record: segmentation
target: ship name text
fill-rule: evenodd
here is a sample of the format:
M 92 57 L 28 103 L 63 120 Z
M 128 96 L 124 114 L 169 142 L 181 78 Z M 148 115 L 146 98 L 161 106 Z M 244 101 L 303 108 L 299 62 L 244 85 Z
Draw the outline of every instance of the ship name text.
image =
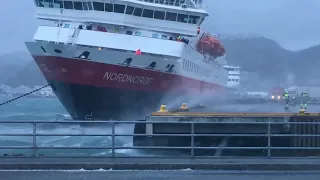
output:
M 151 84 L 154 79 L 149 77 L 140 76 L 136 76 L 127 74 L 115 73 L 110 72 L 106 72 L 103 78 L 103 79 L 113 81 L 117 81 L 125 83 L 131 83 L 136 84 L 147 85 L 147 86 L 151 85 Z

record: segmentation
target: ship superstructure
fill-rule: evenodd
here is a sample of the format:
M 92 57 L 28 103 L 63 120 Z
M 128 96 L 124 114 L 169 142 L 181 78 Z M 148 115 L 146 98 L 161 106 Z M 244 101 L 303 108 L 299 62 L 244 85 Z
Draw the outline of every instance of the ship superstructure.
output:
M 206 93 L 219 95 L 224 93 L 229 73 L 215 60 L 224 54 L 224 49 L 217 37 L 201 32 L 200 25 L 208 15 L 201 7 L 203 1 L 191 0 L 95 0 L 90 1 L 50 0 L 35 0 L 36 6 L 36 18 L 51 21 L 55 24 L 48 26 L 39 26 L 32 42 L 26 42 L 27 47 L 53 90 L 73 119 L 99 119 L 103 120 L 114 119 L 123 120 L 129 115 L 142 115 L 150 111 L 154 111 L 162 102 L 185 96 L 191 98 Z
M 225 65 L 223 66 L 228 72 L 228 78 L 227 87 L 230 88 L 239 88 L 240 84 L 240 72 L 241 68 L 239 66 L 235 66 Z

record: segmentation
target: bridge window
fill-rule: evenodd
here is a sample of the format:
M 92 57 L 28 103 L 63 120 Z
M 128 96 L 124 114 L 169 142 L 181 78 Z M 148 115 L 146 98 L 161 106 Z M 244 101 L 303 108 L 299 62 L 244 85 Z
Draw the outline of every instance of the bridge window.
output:
M 54 4 L 53 3 L 54 7 L 55 8 L 63 8 L 63 4 L 61 0 L 53 0 Z
M 71 1 L 64 1 L 63 5 L 64 3 L 64 9 L 73 9 L 73 2 Z
M 188 15 L 182 14 L 178 14 L 177 22 L 178 21 L 179 22 L 183 22 L 187 23 L 188 21 Z
M 168 39 L 168 36 L 166 35 L 161 35 L 161 38 L 164 39 Z
M 92 10 L 92 6 L 91 2 L 83 2 L 83 9 L 86 10 Z
M 136 16 L 137 16 L 141 17 L 142 13 L 142 8 L 135 8 L 133 15 Z
M 79 10 L 83 10 L 82 2 L 76 1 L 74 1 L 74 9 Z
M 113 12 L 114 9 L 113 4 L 109 3 L 105 3 L 105 11 L 108 12 Z
M 114 12 L 117 13 L 124 13 L 125 9 L 125 5 L 119 4 L 114 4 Z
M 155 11 L 154 13 L 154 17 L 155 19 L 164 20 L 165 18 L 165 12 L 161 11 Z
M 158 38 L 158 34 L 154 33 L 152 34 L 152 38 Z
M 131 15 L 133 13 L 134 9 L 134 7 L 132 6 L 128 6 L 127 5 L 125 14 L 127 14 Z
M 190 15 L 189 18 L 189 23 L 193 24 L 197 24 L 200 18 L 199 16 L 194 16 Z
M 93 4 L 94 10 L 100 11 L 104 11 L 104 4 L 99 2 L 92 2 Z
M 134 35 L 139 36 L 141 36 L 142 33 L 138 31 L 136 31 Z
M 144 9 L 143 12 L 142 17 L 151 18 L 153 18 L 154 11 L 152 10 Z
M 171 21 L 176 21 L 177 17 L 177 15 L 178 14 L 174 13 L 167 12 L 166 15 L 166 20 Z
M 37 5 L 37 6 L 42 7 L 48 7 L 53 8 L 53 0 L 38 0 L 36 1 Z
M 134 33 L 131 31 L 126 31 L 127 36 L 128 35 L 132 35 Z

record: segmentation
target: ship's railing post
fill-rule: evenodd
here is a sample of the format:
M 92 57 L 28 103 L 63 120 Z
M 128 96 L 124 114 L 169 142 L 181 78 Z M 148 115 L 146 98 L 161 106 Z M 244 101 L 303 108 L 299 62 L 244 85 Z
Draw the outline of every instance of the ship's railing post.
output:
M 112 157 L 115 157 L 115 123 L 113 120 L 112 125 Z
M 194 122 L 191 122 L 190 126 L 191 124 L 191 157 L 194 157 Z
M 33 130 L 32 137 L 33 137 L 32 144 L 32 157 L 36 157 L 37 155 L 37 127 L 36 129 L 37 123 L 35 122 L 32 123 Z
M 268 131 L 267 129 L 268 133 L 267 131 L 268 145 L 268 152 L 267 157 L 270 158 L 271 156 L 271 128 L 270 117 L 268 123 L 267 121 L 267 125 Z

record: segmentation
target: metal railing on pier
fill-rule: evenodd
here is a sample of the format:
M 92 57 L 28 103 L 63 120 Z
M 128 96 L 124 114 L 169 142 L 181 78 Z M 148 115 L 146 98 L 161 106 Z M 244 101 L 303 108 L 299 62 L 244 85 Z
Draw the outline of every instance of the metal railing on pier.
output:
M 159 121 L 153 122 L 147 121 L 61 121 L 57 122 L 47 121 L 0 121 L 0 152 L 3 157 L 91 157 L 97 156 L 112 157 L 188 157 L 203 156 L 207 157 L 236 156 L 293 157 L 320 156 L 320 122 L 309 120 L 308 121 L 284 122 L 187 122 L 163 122 Z M 134 134 L 134 124 L 152 124 L 156 126 L 160 124 L 164 125 L 169 128 L 171 125 L 188 127 L 188 132 L 178 132 L 167 134 L 160 133 L 156 134 L 157 128 L 153 128 L 153 134 L 148 134 L 142 133 L 138 134 Z M 132 146 L 133 136 L 140 137 L 146 141 L 153 139 L 159 140 L 149 144 L 145 142 L 139 145 Z M 215 127 L 221 131 L 210 132 L 207 130 L 201 132 L 200 125 L 211 127 Z M 225 133 L 222 127 L 226 128 Z M 247 127 L 251 129 L 249 133 Z M 163 143 L 166 139 L 167 144 Z M 257 127 L 257 131 L 253 130 Z

